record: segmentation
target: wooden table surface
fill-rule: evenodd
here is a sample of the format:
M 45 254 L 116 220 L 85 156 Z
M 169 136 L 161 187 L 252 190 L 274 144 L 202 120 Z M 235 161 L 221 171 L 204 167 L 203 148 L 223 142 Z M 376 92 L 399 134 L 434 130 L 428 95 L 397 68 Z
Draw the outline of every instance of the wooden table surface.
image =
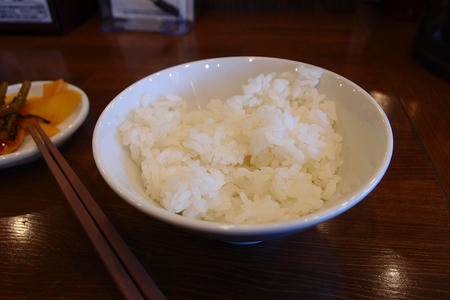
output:
M 84 124 L 60 150 L 83 180 L 99 204 L 168 299 L 284 299 L 319 298 L 450 299 L 450 231 L 449 194 L 450 190 L 449 135 L 450 83 L 421 67 L 411 54 L 412 42 L 418 27 L 415 23 L 396 20 L 383 15 L 376 7 L 362 7 L 354 14 L 336 14 L 296 12 L 271 12 L 249 13 L 209 12 L 200 16 L 191 32 L 180 37 L 141 32 L 103 33 L 95 16 L 65 36 L 2 35 L 0 39 L 0 80 L 16 83 L 25 79 L 40 80 L 62 78 L 82 88 L 90 96 L 90 112 Z M 394 154 L 387 173 L 375 190 L 358 205 L 336 218 L 295 235 L 250 246 L 239 246 L 195 236 L 152 219 L 125 203 L 106 184 L 95 167 L 91 146 L 91 139 L 97 118 L 111 99 L 131 83 L 160 69 L 198 59 L 235 55 L 267 56 L 287 58 L 317 65 L 341 74 L 363 87 L 381 104 L 391 123 L 394 135 Z M 0 298 L 9 299 L 35 298 L 118 299 L 122 296 L 99 259 L 44 162 L 39 160 L 28 164 L 0 170 Z

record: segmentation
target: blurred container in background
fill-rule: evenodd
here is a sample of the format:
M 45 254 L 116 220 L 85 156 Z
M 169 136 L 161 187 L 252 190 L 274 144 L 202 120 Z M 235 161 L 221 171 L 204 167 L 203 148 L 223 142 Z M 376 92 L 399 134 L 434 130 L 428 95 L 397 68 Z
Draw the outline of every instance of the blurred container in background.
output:
M 383 10 L 385 14 L 399 20 L 415 22 L 420 22 L 423 18 L 427 8 L 428 4 L 428 0 L 385 0 L 376 2 L 382 2 Z
M 0 32 L 5 33 L 38 33 L 61 34 L 69 32 L 82 22 L 92 15 L 96 9 L 96 5 L 95 1 L 89 0 L 0 0 Z
M 167 34 L 182 34 L 186 33 L 192 28 L 194 19 L 194 0 L 98 0 L 100 13 L 102 20 L 102 29 L 105 31 L 131 30 L 136 31 L 150 31 L 161 32 Z
M 416 55 L 428 68 L 450 79 L 450 0 L 430 0 L 427 13 L 418 31 L 414 45 L 414 51 Z

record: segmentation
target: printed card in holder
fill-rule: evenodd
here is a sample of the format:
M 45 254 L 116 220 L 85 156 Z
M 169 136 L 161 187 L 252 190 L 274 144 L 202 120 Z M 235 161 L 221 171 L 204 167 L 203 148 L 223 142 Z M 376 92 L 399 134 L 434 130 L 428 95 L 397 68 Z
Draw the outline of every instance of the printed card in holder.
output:
M 182 34 L 186 33 L 192 28 L 194 19 L 194 0 L 99 0 L 99 4 L 102 21 L 102 27 L 104 31 L 134 30 L 139 31 L 152 31 L 161 32 L 167 34 Z
M 95 9 L 95 3 L 90 0 L 79 0 L 75 1 L 57 0 L 0 0 L 0 32 L 15 33 L 13 32 L 32 33 L 61 34 L 68 33 L 94 13 Z

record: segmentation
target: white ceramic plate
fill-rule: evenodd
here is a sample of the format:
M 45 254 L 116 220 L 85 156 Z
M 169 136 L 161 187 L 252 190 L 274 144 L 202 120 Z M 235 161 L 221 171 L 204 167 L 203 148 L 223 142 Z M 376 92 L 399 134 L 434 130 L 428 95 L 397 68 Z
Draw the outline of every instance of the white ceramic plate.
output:
M 73 113 L 61 123 L 57 126 L 60 130 L 60 132 L 50 138 L 56 145 L 60 145 L 63 143 L 79 128 L 86 118 L 89 110 L 89 103 L 88 98 L 85 92 L 79 88 L 71 84 L 68 84 L 68 88 L 79 92 L 82 96 L 79 105 Z M 30 135 L 26 135 L 22 144 L 15 152 L 8 154 L 0 155 L 0 168 L 4 168 L 27 163 L 40 157 L 40 153 Z M 43 92 L 43 84 L 50 82 L 51 81 L 33 81 L 29 92 L 28 97 L 42 96 Z M 21 84 L 16 84 L 8 86 L 7 95 L 18 92 L 20 88 Z

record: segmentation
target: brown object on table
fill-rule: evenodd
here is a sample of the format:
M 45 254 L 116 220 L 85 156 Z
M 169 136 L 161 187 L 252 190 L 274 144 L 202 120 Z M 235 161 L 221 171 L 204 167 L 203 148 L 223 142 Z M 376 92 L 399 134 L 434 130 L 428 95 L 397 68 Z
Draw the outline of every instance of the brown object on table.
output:
M 192 31 L 182 36 L 165 36 L 157 33 L 139 32 L 103 33 L 98 18 L 91 19 L 66 36 L 3 36 L 0 51 L 0 81 L 21 82 L 25 78 L 36 80 L 61 78 L 82 88 L 89 96 L 90 112 L 84 124 L 60 149 L 127 244 L 168 299 L 299 299 L 310 298 L 385 299 L 450 299 L 450 212 L 448 194 L 450 190 L 450 100 L 450 83 L 418 65 L 412 54 L 412 44 L 419 24 L 387 17 L 381 7 L 360 5 L 354 14 L 310 13 L 293 11 L 253 13 L 205 12 L 198 18 Z M 91 148 L 91 139 L 96 121 L 107 104 L 122 90 L 137 80 L 164 68 L 198 59 L 235 55 L 270 56 L 297 60 L 327 68 L 350 79 L 372 94 L 385 111 L 392 126 L 394 137 L 394 154 L 388 171 L 376 189 L 356 206 L 336 218 L 300 233 L 250 246 L 238 246 L 199 237 L 170 226 L 142 213 L 129 205 L 107 186 L 95 166 Z M 24 165 L 0 170 L 0 299 L 45 299 L 118 299 L 122 297 L 66 203 L 45 163 L 40 160 Z
M 71 168 L 56 147 L 42 129 L 37 122 L 25 125 L 54 176 L 74 212 L 97 251 L 102 260 L 124 296 L 128 299 L 165 299 L 164 296 L 123 241 L 113 226 L 109 221 L 78 177 Z

